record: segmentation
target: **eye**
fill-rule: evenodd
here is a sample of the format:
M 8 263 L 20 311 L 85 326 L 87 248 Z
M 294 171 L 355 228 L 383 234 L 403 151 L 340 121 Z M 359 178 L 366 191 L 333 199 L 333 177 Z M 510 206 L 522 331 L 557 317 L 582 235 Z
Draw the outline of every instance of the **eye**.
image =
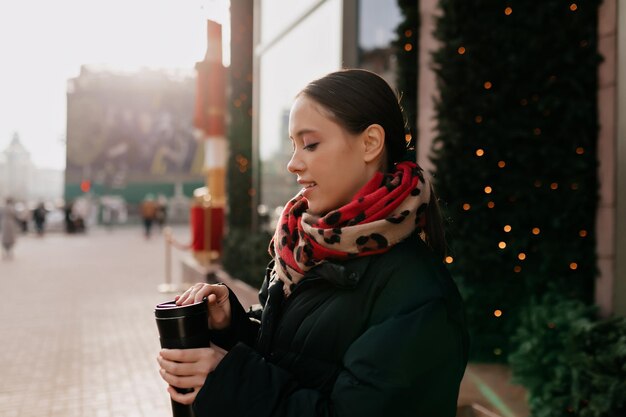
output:
M 305 150 L 312 151 L 316 149 L 316 148 L 319 143 L 314 143 L 307 145 L 302 148 Z

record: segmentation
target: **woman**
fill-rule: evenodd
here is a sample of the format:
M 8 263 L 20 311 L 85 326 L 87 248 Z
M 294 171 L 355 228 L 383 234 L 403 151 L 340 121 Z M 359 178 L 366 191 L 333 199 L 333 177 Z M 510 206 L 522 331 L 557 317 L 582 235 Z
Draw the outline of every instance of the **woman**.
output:
M 385 81 L 373 73 L 361 70 L 343 70 L 314 81 L 297 95 L 290 114 L 289 131 L 294 153 L 287 167 L 304 189 L 286 205 L 269 249 L 273 257 L 260 293 L 261 308 L 246 313 L 232 292 L 224 285 L 197 284 L 176 299 L 179 306 L 208 298 L 213 347 L 193 350 L 163 350 L 158 358 L 163 379 L 170 384 L 168 390 L 175 402 L 192 403 L 199 417 L 210 416 L 455 416 L 459 386 L 467 361 L 468 341 L 460 296 L 442 261 L 445 246 L 435 196 L 417 164 L 406 161 L 405 125 L 398 99 Z M 195 389 L 191 394 L 178 394 L 171 386 Z
M 18 226 L 14 207 L 14 203 L 11 198 L 7 198 L 5 207 L 0 220 L 0 232 L 3 250 L 2 259 L 13 259 L 12 249 L 16 241 L 18 233 Z

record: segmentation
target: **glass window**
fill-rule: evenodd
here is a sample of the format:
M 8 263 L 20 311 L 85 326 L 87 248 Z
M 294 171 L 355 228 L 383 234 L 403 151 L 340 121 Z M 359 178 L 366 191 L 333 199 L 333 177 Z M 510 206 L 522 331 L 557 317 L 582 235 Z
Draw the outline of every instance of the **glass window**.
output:
M 396 74 L 397 64 L 394 47 L 391 43 L 397 38 L 396 29 L 403 18 L 396 0 L 360 0 L 358 4 L 358 66 L 365 69 L 375 72 L 384 78 L 394 89 L 396 85 Z
M 295 195 L 300 188 L 296 182 L 295 176 L 287 171 L 287 164 L 291 156 L 292 147 L 288 138 L 288 120 L 290 107 L 296 94 L 309 82 L 341 67 L 342 17 L 342 0 L 328 0 L 300 22 L 282 38 L 263 53 L 260 59 L 259 148 L 261 167 L 261 194 L 259 212 L 268 212 L 270 220 L 267 226 L 273 229 L 277 215 L 288 200 Z M 279 8 L 275 6 L 286 1 L 262 1 L 262 10 L 261 32 L 266 25 L 275 25 L 279 21 L 283 22 L 282 27 L 289 27 L 294 22 L 286 20 L 294 17 L 294 13 L 285 5 Z M 279 19 L 282 12 L 287 18 Z M 273 40 L 265 39 L 264 44 Z M 271 6 L 272 13 L 267 12 Z M 297 16 L 302 16 L 303 10 Z

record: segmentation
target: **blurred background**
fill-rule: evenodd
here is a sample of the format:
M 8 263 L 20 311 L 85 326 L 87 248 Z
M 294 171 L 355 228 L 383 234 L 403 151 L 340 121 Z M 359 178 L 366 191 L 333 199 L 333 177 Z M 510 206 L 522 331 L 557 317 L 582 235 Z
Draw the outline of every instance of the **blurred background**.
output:
M 398 91 L 407 121 L 406 139 L 420 165 L 431 174 L 444 212 L 449 246 L 445 260 L 465 299 L 472 340 L 471 361 L 461 387 L 458 416 L 625 416 L 626 408 L 626 118 L 620 117 L 626 104 L 626 7 L 616 0 L 545 0 L 541 2 L 485 0 L 164 0 L 59 1 L 3 2 L 0 6 L 0 227 L 4 252 L 0 264 L 0 316 L 4 347 L 0 352 L 0 416 L 171 416 L 168 397 L 155 360 L 159 346 L 152 308 L 197 281 L 226 281 L 249 306 L 263 278 L 270 237 L 284 203 L 300 189 L 286 168 L 291 152 L 287 130 L 291 100 L 309 81 L 341 68 L 358 67 L 376 72 Z

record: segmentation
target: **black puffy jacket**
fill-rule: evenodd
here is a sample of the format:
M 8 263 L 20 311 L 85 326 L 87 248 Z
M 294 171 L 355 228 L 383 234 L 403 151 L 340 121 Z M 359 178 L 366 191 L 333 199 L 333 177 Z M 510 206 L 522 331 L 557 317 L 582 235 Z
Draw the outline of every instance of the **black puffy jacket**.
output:
M 212 341 L 230 351 L 207 378 L 193 405 L 198 417 L 255 416 L 259 417 L 280 416 L 372 416 L 455 417 L 459 386 L 467 363 L 468 339 L 460 295 L 448 272 L 415 234 L 383 254 L 353 259 L 339 263 L 327 262 L 313 268 L 293 289 L 290 297 L 284 298 L 281 281 L 271 278 L 271 263 L 260 294 L 261 310 L 245 312 L 231 291 L 232 320 L 229 329 L 212 333 Z

